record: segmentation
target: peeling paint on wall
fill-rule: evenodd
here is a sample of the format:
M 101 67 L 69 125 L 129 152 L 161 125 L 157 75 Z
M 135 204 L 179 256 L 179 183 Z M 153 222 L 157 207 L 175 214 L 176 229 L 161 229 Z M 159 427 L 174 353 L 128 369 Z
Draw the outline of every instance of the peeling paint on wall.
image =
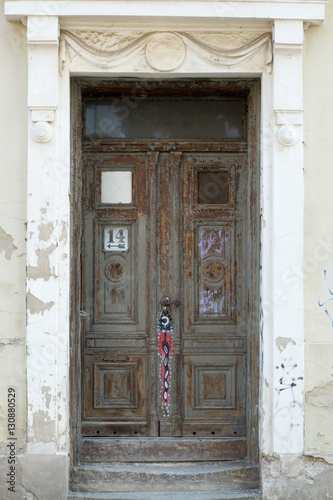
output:
M 59 241 L 63 241 L 65 244 L 67 241 L 67 227 L 65 222 L 63 220 L 62 224 L 62 228 L 61 233 L 59 239 Z
M 55 421 L 51 420 L 48 412 L 41 410 L 39 410 L 34 413 L 33 418 L 33 422 L 34 442 L 55 442 Z
M 5 258 L 9 260 L 11 259 L 13 253 L 17 248 L 13 243 L 14 240 L 13 237 L 5 232 L 1 226 L 0 228 L 0 253 L 4 252 L 5 254 Z
M 39 234 L 39 240 L 42 241 L 48 241 L 54 229 L 54 226 L 52 222 L 45 223 L 47 224 L 42 223 L 38 226 Z
M 314 406 L 324 408 L 330 411 L 333 411 L 333 381 L 320 387 L 316 387 L 312 390 L 306 393 L 306 402 Z
M 275 342 L 278 349 L 279 349 L 280 353 L 285 349 L 288 344 L 288 343 L 292 342 L 293 345 L 296 345 L 296 342 L 290 338 L 288 338 L 278 337 Z
M 46 302 L 46 303 L 42 301 L 35 296 L 29 291 L 27 294 L 27 309 L 30 310 L 31 314 L 35 314 L 42 313 L 47 310 L 51 309 L 55 303 L 54 301 Z
M 52 245 L 49 247 L 44 249 L 40 249 L 36 250 L 36 254 L 38 259 L 37 262 L 37 266 L 27 266 L 27 274 L 28 278 L 34 279 L 38 279 L 40 278 L 44 280 L 44 281 L 48 281 L 50 277 L 55 277 L 55 273 L 51 269 L 49 255 L 56 249 L 56 245 Z
M 41 391 L 44 396 L 46 405 L 47 410 L 48 409 L 50 409 L 50 405 L 51 399 L 52 398 L 50 393 L 52 388 L 49 386 L 45 386 L 41 388 Z

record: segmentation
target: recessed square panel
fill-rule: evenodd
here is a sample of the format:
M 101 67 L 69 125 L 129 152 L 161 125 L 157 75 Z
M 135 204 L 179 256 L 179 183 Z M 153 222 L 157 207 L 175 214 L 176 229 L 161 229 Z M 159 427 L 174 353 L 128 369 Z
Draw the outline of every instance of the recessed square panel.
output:
M 218 409 L 225 408 L 235 408 L 236 387 L 235 366 L 229 365 L 194 365 L 194 409 L 207 409 L 214 408 Z
M 132 203 L 132 171 L 118 171 L 115 170 L 111 171 L 101 171 L 101 203 L 106 204 L 127 204 Z
M 198 203 L 203 204 L 216 205 L 229 204 L 229 176 L 227 172 L 198 172 Z
M 117 363 L 101 364 L 96 363 L 94 367 L 95 368 L 94 381 L 95 390 L 94 391 L 95 398 L 94 405 L 95 408 L 107 407 L 122 408 L 136 408 L 137 392 L 137 380 L 135 371 L 136 365 L 132 363 L 121 364 Z

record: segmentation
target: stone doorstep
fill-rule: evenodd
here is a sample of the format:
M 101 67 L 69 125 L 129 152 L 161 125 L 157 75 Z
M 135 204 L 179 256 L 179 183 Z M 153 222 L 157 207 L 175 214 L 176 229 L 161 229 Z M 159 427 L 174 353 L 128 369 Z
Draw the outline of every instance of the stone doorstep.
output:
M 68 497 L 69 500 L 261 500 L 261 493 L 257 490 L 255 491 L 235 491 L 226 493 L 212 492 L 181 492 L 183 491 L 175 492 L 148 492 L 126 493 L 103 493 L 99 494 L 81 493 L 70 493 Z
M 242 461 L 232 462 L 171 463 L 129 464 L 93 464 L 71 467 L 70 472 L 70 488 L 71 495 L 77 495 L 69 498 L 80 498 L 80 494 L 89 494 L 86 498 L 94 498 L 94 495 L 100 495 L 95 498 L 103 498 L 102 493 L 110 496 L 103 497 L 113 499 L 119 498 L 130 499 L 132 495 L 141 495 L 140 500 L 148 497 L 143 496 L 147 490 L 151 496 L 163 493 L 168 496 L 172 495 L 173 499 L 181 498 L 194 500 L 194 494 L 198 500 L 205 500 L 207 494 L 207 500 L 213 500 L 224 497 L 220 494 L 247 494 L 257 493 L 260 484 L 259 471 L 259 466 Z M 229 498 L 252 498 L 247 496 L 232 496 Z M 183 496 L 174 496 L 179 495 L 181 491 Z

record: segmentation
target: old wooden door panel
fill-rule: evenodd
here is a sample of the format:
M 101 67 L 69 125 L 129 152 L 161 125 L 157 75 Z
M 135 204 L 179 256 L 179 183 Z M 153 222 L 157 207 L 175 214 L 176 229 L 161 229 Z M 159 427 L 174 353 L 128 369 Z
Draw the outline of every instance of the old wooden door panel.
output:
M 247 331 L 245 327 L 245 287 L 246 265 L 244 244 L 247 218 L 245 188 L 246 182 L 245 155 L 201 154 L 185 154 L 183 161 L 183 251 L 184 255 L 183 274 L 184 279 L 183 340 L 184 371 L 183 376 L 183 436 L 219 436 L 239 438 L 246 436 Z
M 86 459 L 98 445 L 91 437 L 184 437 L 193 437 L 174 444 L 173 457 L 189 460 L 197 446 L 194 437 L 224 438 L 221 441 L 205 442 L 205 460 L 213 459 L 217 448 L 226 456 L 230 438 L 233 445 L 232 457 L 244 458 L 244 437 L 246 433 L 246 337 L 243 283 L 245 274 L 243 239 L 246 214 L 244 155 L 226 155 L 214 153 L 186 154 L 178 153 L 94 156 L 87 161 L 86 173 L 87 178 L 84 244 L 83 272 L 86 276 L 83 308 L 89 316 L 84 318 L 83 381 L 83 413 L 82 432 L 88 439 L 84 441 Z M 160 397 L 156 397 L 156 382 L 159 378 L 159 361 L 156 354 L 155 322 L 149 323 L 148 306 L 151 296 L 155 301 L 155 315 L 160 307 L 159 300 L 166 296 L 183 301 L 182 308 L 171 307 L 174 323 L 174 354 L 171 364 L 172 382 L 170 414 L 163 413 Z M 102 172 L 132 171 L 133 190 L 131 203 L 121 204 L 103 203 L 101 197 Z M 113 239 L 120 228 L 127 232 L 126 251 L 107 251 L 105 247 L 110 231 Z M 127 460 L 127 443 L 118 440 L 110 444 L 111 456 Z M 140 446 L 140 459 L 147 460 L 156 455 L 151 441 L 142 440 Z M 151 218 L 148 197 L 149 176 L 153 202 L 156 206 L 156 215 Z M 156 261 L 156 268 L 148 258 L 148 250 Z M 148 235 L 156 230 L 156 240 Z
M 167 297 L 178 300 L 180 296 L 180 230 L 181 208 L 180 202 L 181 178 L 181 169 L 180 164 L 182 153 L 160 153 L 158 159 L 158 192 L 157 215 L 157 244 L 158 248 L 157 259 L 157 290 L 158 310 L 162 307 L 160 301 L 163 297 Z M 171 362 L 172 379 L 171 384 L 171 390 L 169 394 L 170 402 L 169 416 L 162 410 L 161 395 L 159 395 L 158 401 L 159 435 L 162 437 L 182 435 L 181 396 L 181 328 L 180 319 L 181 313 L 179 308 L 172 306 L 172 315 L 174 324 L 173 345 L 173 354 Z M 159 381 L 158 388 L 161 392 L 160 374 L 160 359 L 155 374 Z
M 248 318 L 251 308 L 251 288 L 253 282 L 251 227 L 256 216 L 251 204 L 255 190 L 246 142 L 246 120 L 241 117 L 242 133 L 227 143 L 213 139 L 204 141 L 153 139 L 141 140 L 112 138 L 100 141 L 94 137 L 85 139 L 81 252 L 81 368 L 81 462 L 142 461 L 241 460 L 247 457 L 247 423 L 248 373 L 253 365 L 248 350 L 252 340 Z M 161 362 L 156 347 L 156 320 L 163 296 L 182 302 L 180 307 L 170 306 L 174 324 L 169 413 L 163 410 L 161 395 Z M 241 95 L 240 111 L 245 109 L 245 94 Z
M 148 326 L 147 301 L 147 236 L 149 239 L 149 195 L 148 191 L 149 163 L 147 155 L 97 155 L 87 158 L 85 169 L 84 221 L 82 263 L 83 288 L 82 301 L 83 316 L 82 321 L 83 362 L 82 393 L 82 434 L 86 436 L 125 436 L 148 435 L 148 355 L 147 348 Z M 113 195 L 103 193 L 103 182 L 108 182 L 108 176 L 121 182 Z
M 83 443 L 82 458 L 84 462 L 172 462 L 195 461 L 209 461 L 242 460 L 246 458 L 247 449 L 246 444 L 246 439 L 204 438 L 169 438 L 142 438 L 138 437 L 137 439 L 100 439 L 86 438 Z

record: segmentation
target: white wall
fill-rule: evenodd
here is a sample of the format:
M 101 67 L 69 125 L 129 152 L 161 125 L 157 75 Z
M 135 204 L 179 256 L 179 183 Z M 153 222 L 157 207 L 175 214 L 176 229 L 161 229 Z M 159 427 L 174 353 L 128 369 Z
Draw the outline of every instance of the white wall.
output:
M 12 387 L 16 390 L 17 408 L 17 452 L 25 451 L 26 431 L 26 351 L 25 344 L 26 298 L 25 290 L 26 246 L 26 193 L 27 147 L 27 66 L 26 29 L 19 23 L 9 23 L 1 14 L 0 19 L 0 65 L 1 69 L 0 90 L 0 200 L 0 357 L 0 378 L 1 382 L 0 401 L 0 454 L 5 452 L 7 441 L 7 388 Z M 3 11 L 3 1 L 1 1 L 1 11 Z
M 305 422 L 305 445 L 307 453 L 316 454 L 331 454 L 333 459 L 333 239 L 333 2 L 330 0 L 326 8 L 326 18 L 322 27 L 310 27 L 305 33 L 304 58 L 304 179 L 305 183 L 304 230 L 304 269 L 305 331 L 305 384 L 306 391 Z

